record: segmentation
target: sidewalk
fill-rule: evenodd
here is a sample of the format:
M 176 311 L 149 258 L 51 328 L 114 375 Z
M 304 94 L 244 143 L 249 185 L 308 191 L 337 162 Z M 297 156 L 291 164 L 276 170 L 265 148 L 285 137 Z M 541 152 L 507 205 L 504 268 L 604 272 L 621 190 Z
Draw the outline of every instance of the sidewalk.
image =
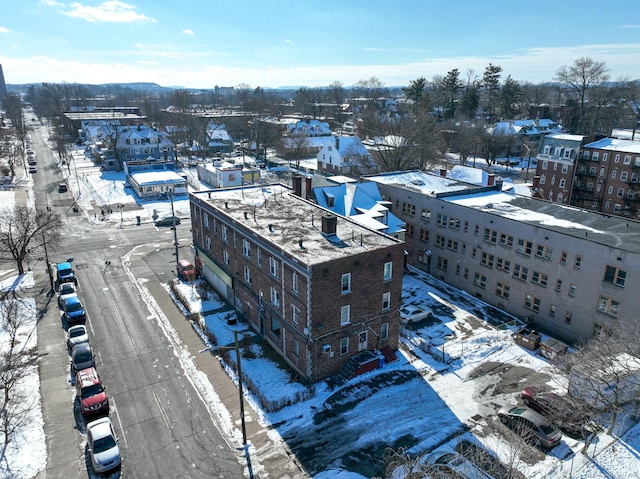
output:
M 136 271 L 136 277 L 140 277 L 140 272 L 145 272 L 144 276 L 147 281 L 143 284 L 175 331 L 180 341 L 189 351 L 197 368 L 205 374 L 232 418 L 237 428 L 241 430 L 239 393 L 237 388 L 231 379 L 225 372 L 216 356 L 210 353 L 200 353 L 204 346 L 203 341 L 179 310 L 158 279 L 138 254 L 131 254 L 130 269 Z M 244 406 L 247 440 L 251 447 L 251 460 L 254 479 L 276 478 L 281 479 L 306 479 L 310 477 L 294 459 L 290 450 L 277 434 L 270 434 L 271 427 L 264 427 L 259 423 L 258 415 L 245 398 Z

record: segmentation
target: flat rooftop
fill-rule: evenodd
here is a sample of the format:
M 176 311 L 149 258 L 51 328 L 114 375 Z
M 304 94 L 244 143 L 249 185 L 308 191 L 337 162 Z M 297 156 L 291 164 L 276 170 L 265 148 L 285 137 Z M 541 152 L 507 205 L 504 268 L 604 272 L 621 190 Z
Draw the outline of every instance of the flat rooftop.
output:
M 366 176 L 369 180 L 402 188 L 480 211 L 564 234 L 569 236 L 640 254 L 640 222 L 622 217 L 609 215 L 515 194 L 511 192 L 498 190 L 498 187 L 481 187 L 418 171 Z
M 368 252 L 402 243 L 401 241 L 361 225 L 356 222 L 294 195 L 290 189 L 280 184 L 273 184 L 239 188 L 231 188 L 190 193 L 190 197 L 211 205 L 236 223 L 252 231 L 266 241 L 305 264 L 311 265 Z M 334 216 L 337 220 L 335 235 L 329 236 L 322 233 L 322 216 Z

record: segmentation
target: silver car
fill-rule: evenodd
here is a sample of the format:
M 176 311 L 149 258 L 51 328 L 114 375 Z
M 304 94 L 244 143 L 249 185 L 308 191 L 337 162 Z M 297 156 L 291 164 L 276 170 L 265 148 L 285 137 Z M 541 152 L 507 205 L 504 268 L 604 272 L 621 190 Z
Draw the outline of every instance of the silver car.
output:
M 108 417 L 103 417 L 87 424 L 87 445 L 93 467 L 96 472 L 100 473 L 114 469 L 121 465 L 121 458 L 116 436 L 111 422 Z
M 67 347 L 71 352 L 75 346 L 81 343 L 88 343 L 89 339 L 86 327 L 83 325 L 76 325 L 68 328 L 67 333 Z
M 438 469 L 444 469 L 458 473 L 463 477 L 477 479 L 492 479 L 490 475 L 485 472 L 474 464 L 458 453 L 446 450 L 437 450 L 437 451 L 430 453 L 427 458 L 428 462 Z
M 497 412 L 500 421 L 519 435 L 535 446 L 550 449 L 556 446 L 560 443 L 562 436 L 561 431 L 546 420 L 544 416 L 525 406 L 519 406 L 505 405 Z

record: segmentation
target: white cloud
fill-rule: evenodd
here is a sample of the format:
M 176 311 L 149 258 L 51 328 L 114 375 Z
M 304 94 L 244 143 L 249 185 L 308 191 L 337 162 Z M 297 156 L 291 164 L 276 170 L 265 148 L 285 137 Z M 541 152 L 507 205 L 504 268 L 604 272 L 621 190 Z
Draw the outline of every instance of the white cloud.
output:
M 286 38 L 285 43 L 293 44 L 294 42 L 291 40 L 287 39 Z
M 10 32 L 10 30 L 8 28 L 0 26 L 0 33 L 5 33 L 5 34 Z
M 183 34 L 188 35 L 194 35 L 194 32 L 190 29 L 183 29 L 182 32 Z
M 72 17 L 84 19 L 89 22 L 107 22 L 130 23 L 140 21 L 149 21 L 154 22 L 156 20 L 136 12 L 136 7 L 117 0 L 108 0 L 97 6 L 93 6 L 83 5 L 77 2 L 68 4 L 71 9 L 66 11 L 60 11 L 65 15 Z M 53 5 L 60 6 L 60 4 L 53 3 Z

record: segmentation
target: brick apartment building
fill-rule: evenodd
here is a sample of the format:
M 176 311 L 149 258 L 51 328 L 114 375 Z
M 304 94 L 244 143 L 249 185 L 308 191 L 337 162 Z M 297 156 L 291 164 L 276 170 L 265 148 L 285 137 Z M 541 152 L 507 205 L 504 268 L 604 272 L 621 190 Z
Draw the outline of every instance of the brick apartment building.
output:
M 561 339 L 572 341 L 584 339 L 614 324 L 637 321 L 640 299 L 634 286 L 640 279 L 640 273 L 635 266 L 640 264 L 640 223 L 634 221 L 502 191 L 502 184 L 478 186 L 416 171 L 371 175 L 364 178 L 377 183 L 383 198 L 391 202 L 393 213 L 406 223 L 406 246 L 408 262 L 442 280 L 515 315 L 528 320 L 537 328 Z
M 374 358 L 380 350 L 388 353 L 397 349 L 404 254 L 404 244 L 398 240 L 365 227 L 302 198 L 283 185 L 275 184 L 191 193 L 190 198 L 193 239 L 197 266 L 202 274 L 251 327 L 265 338 L 289 365 L 309 382 L 316 382 L 338 373 L 350 360 L 364 351 L 371 351 Z

